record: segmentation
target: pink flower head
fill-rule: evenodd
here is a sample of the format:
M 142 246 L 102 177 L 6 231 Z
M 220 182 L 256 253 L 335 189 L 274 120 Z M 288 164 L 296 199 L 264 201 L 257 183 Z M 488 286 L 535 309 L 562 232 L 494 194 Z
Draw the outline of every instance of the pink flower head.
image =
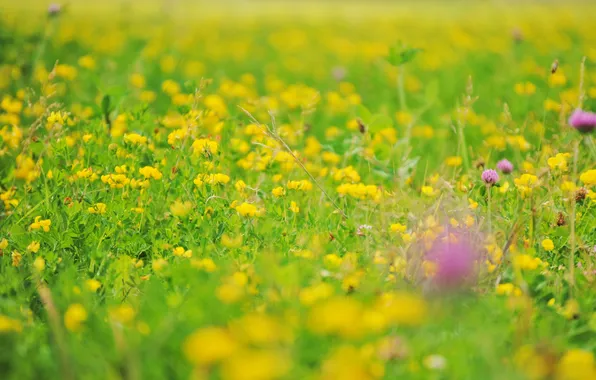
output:
M 591 112 L 587 112 L 582 110 L 578 108 L 573 112 L 568 121 L 569 125 L 576 129 L 582 133 L 589 133 L 593 131 L 596 127 L 596 114 Z
M 511 173 L 513 170 L 513 164 L 509 161 L 507 159 L 503 159 L 497 163 L 497 169 L 499 169 L 502 173 L 507 174 Z
M 433 277 L 433 283 L 443 288 L 456 288 L 472 281 L 475 274 L 475 262 L 477 258 L 477 251 L 467 235 L 459 231 L 453 231 L 449 234 L 446 234 L 436 239 L 426 257 L 436 265 L 436 271 Z
M 48 7 L 48 13 L 53 16 L 53 15 L 57 15 L 61 10 L 61 5 L 57 3 L 51 3 Z
M 499 176 L 497 172 L 495 170 L 491 169 L 487 169 L 482 173 L 481 177 L 484 182 L 489 185 L 492 185 L 499 181 Z
M 332 69 L 332 76 L 336 81 L 340 81 L 344 79 L 345 78 L 347 74 L 347 70 L 343 67 L 341 66 L 337 66 Z

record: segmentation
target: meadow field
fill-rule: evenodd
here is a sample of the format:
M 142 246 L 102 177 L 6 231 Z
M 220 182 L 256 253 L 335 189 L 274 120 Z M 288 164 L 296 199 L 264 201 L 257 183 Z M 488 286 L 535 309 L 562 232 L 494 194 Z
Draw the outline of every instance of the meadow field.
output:
M 350 380 L 387 379 L 596 379 L 596 114 L 596 4 L 567 2 L 458 1 L 454 2 L 273 2 L 229 1 L 213 4 L 191 1 L 75 1 L 63 5 L 34 0 L 0 1 L 0 379 L 198 379 L 249 380 L 290 379 Z

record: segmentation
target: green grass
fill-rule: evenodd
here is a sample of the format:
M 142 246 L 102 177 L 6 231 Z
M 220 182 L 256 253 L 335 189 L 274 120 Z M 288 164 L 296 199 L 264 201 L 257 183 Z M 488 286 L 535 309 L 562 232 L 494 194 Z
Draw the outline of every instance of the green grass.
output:
M 335 6 L 308 4 L 293 11 L 281 5 L 203 9 L 192 1 L 158 13 L 161 4 L 123 6 L 113 3 L 87 7 L 76 2 L 53 18 L 39 1 L 7 6 L 0 19 L 0 162 L 0 368 L 4 379 L 44 378 L 386 379 L 587 379 L 596 378 L 595 346 L 596 150 L 592 134 L 581 135 L 567 124 L 572 110 L 596 108 L 595 35 L 589 19 L 593 6 L 531 5 L 507 8 L 462 2 L 451 6 L 347 5 L 334 15 Z M 461 239 L 468 236 L 474 269 L 455 287 L 441 286 L 442 266 L 429 256 L 432 245 L 443 244 L 446 231 Z M 506 157 L 515 167 L 489 189 L 480 175 Z M 556 74 L 550 67 L 558 59 Z

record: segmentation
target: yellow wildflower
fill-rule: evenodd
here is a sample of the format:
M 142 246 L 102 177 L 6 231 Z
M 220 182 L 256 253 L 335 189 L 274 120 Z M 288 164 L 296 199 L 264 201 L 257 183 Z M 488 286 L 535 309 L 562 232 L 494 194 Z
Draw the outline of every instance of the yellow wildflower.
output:
M 67 329 L 73 332 L 77 332 L 81 330 L 83 323 L 87 320 L 88 316 L 87 312 L 84 307 L 80 304 L 71 304 L 66 311 L 64 315 L 64 323 Z
M 592 186 L 596 186 L 596 169 L 592 169 L 585 172 L 580 175 L 580 181 L 589 187 Z
M 554 244 L 552 240 L 547 238 L 548 239 L 544 239 L 541 243 L 541 245 L 545 251 L 551 251 L 555 249 Z
M 36 216 L 34 222 L 30 225 L 30 229 L 32 230 L 36 230 L 41 229 L 45 232 L 49 232 L 51 224 L 51 220 L 47 219 L 41 220 L 41 216 Z
M 107 209 L 107 205 L 104 203 L 97 203 L 91 207 L 88 208 L 88 212 L 92 214 L 105 214 Z
M 192 208 L 192 203 L 189 201 L 185 201 L 183 202 L 179 200 L 177 200 L 170 206 L 170 210 L 172 214 L 173 215 L 179 217 L 185 217 L 191 212 Z
M 219 327 L 206 327 L 196 331 L 186 338 L 182 346 L 182 350 L 187 360 L 193 364 L 198 365 L 208 365 L 220 361 L 229 357 L 239 348 L 238 344 L 227 330 Z
M 40 243 L 37 241 L 33 241 L 27 246 L 27 250 L 33 253 L 37 253 L 40 248 Z

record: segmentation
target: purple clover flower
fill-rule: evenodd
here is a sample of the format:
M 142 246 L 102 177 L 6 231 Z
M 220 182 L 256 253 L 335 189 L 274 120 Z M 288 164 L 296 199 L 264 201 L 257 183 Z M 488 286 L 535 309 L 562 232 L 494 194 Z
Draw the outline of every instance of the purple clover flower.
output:
M 481 177 L 484 182 L 489 185 L 492 185 L 499 181 L 499 176 L 497 172 L 495 170 L 491 169 L 487 169 L 482 173 Z
M 478 257 L 477 252 L 472 243 L 467 236 L 459 231 L 453 231 L 449 234 L 446 234 L 436 239 L 426 257 L 436 265 L 436 271 L 432 281 L 436 285 L 444 289 L 451 289 L 460 287 L 473 280 L 475 273 L 475 262 Z
M 505 159 L 501 160 L 497 163 L 497 169 L 499 169 L 502 173 L 507 174 L 511 173 L 513 170 L 513 165 L 509 160 Z
M 60 13 L 60 12 L 62 8 L 60 4 L 56 3 L 51 3 L 48 7 L 48 13 L 50 16 L 54 16 Z
M 593 131 L 596 127 L 596 114 L 591 112 L 587 112 L 582 110 L 578 108 L 573 112 L 568 121 L 569 125 L 577 130 L 582 133 L 589 133 Z

